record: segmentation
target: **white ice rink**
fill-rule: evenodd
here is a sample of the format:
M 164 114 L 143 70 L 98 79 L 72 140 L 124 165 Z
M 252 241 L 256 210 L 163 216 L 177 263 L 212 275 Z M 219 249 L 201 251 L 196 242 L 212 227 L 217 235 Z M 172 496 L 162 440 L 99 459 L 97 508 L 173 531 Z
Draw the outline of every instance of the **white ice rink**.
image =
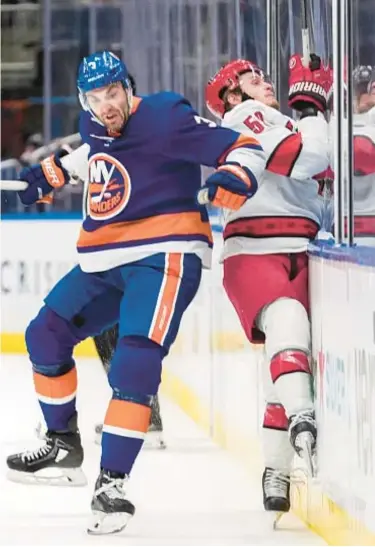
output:
M 86 526 L 90 513 L 90 501 L 94 479 L 97 475 L 100 450 L 94 443 L 93 424 L 101 421 L 110 394 L 103 371 L 96 360 L 79 359 L 78 370 L 80 384 L 78 406 L 85 453 L 84 469 L 89 479 L 89 486 L 84 488 L 65 488 L 21 485 L 6 481 L 5 459 L 7 454 L 38 445 L 33 432 L 40 413 L 34 396 L 30 366 L 25 357 L 2 355 L 0 371 L 1 396 L 0 400 L 2 420 L 0 435 L 1 476 L 0 481 L 0 545 L 229 545 L 326 545 L 321 539 L 310 532 L 291 514 L 282 519 L 279 531 L 272 531 L 271 522 L 262 510 L 259 477 L 253 477 L 230 455 L 212 443 L 180 409 L 166 400 L 161 400 L 168 448 L 164 451 L 144 450 L 135 466 L 129 486 L 129 498 L 136 504 L 137 512 L 126 530 L 119 536 L 92 537 L 86 534 Z

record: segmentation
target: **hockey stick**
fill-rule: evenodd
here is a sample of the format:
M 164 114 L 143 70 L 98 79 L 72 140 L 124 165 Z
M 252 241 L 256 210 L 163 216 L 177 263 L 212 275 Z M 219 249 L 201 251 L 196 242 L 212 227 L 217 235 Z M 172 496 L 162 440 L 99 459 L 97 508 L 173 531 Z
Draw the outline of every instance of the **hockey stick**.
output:
M 0 190 L 11 191 L 16 191 L 16 192 L 25 190 L 28 186 L 27 182 L 19 180 L 8 180 L 0 180 Z M 198 204 L 205 205 L 211 202 L 208 198 L 208 189 L 205 188 L 199 191 L 197 197 Z
M 0 180 L 0 190 L 13 191 L 21 191 L 25 190 L 28 186 L 28 183 L 24 181 L 18 180 Z
M 202 188 L 202 189 L 198 191 L 197 198 L 198 203 L 201 205 L 206 205 L 210 203 L 210 201 L 208 195 L 208 188 Z
M 301 23 L 302 27 L 301 31 L 302 33 L 302 46 L 303 62 L 304 66 L 308 67 L 310 60 L 310 55 L 311 51 L 310 46 L 310 37 L 307 18 L 307 0 L 301 0 Z
M 85 165 L 87 162 L 88 145 L 84 144 L 67 155 L 60 158 L 61 164 L 68 172 L 71 178 L 69 184 L 75 185 L 83 180 L 83 174 L 86 170 Z M 27 181 L 17 180 L 8 180 L 0 180 L 0 190 L 13 191 L 22 191 L 26 189 L 28 185 Z M 76 168 L 78 163 L 78 169 Z

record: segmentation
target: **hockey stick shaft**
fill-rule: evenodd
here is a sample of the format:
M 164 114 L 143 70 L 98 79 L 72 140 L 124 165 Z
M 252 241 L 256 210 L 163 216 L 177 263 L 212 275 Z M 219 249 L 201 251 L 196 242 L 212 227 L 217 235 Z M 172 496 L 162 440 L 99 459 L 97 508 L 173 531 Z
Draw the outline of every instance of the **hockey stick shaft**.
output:
M 21 191 L 25 190 L 28 186 L 28 183 L 24 181 L 18 180 L 1 180 L 0 183 L 0 190 L 13 191 Z
M 210 201 L 208 195 L 208 189 L 206 188 L 202 188 L 202 189 L 198 191 L 197 198 L 198 203 L 201 205 L 206 205 L 211 202 Z
M 308 66 L 310 59 L 311 48 L 310 35 L 308 26 L 307 13 L 307 0 L 301 0 L 301 22 L 302 30 L 301 28 L 302 36 L 302 45 L 303 65 Z
M 77 184 L 79 181 L 79 177 L 77 177 L 76 168 L 76 162 L 82 158 L 82 154 L 86 154 L 88 145 L 84 144 L 69 154 L 60 158 L 62 166 L 66 169 L 71 176 L 70 184 Z M 12 180 L 0 180 L 0 190 L 13 191 L 22 191 L 26 189 L 29 184 L 25 181 L 18 180 L 13 178 Z

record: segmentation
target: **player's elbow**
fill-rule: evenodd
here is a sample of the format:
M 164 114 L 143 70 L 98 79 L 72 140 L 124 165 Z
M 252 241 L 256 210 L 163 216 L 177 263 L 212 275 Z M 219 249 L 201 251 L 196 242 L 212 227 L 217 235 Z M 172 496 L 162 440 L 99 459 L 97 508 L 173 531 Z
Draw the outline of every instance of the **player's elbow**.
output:
M 323 143 L 316 141 L 314 144 L 310 143 L 306 146 L 303 146 L 298 164 L 292 173 L 292 177 L 298 179 L 303 180 L 313 178 L 318 174 L 326 171 L 330 164 L 330 156 L 328 143 Z
M 324 172 L 329 168 L 330 164 L 330 157 L 328 148 L 321 147 L 319 150 L 315 150 L 313 154 L 311 154 L 311 169 L 309 173 L 310 177 L 313 177 L 322 172 Z

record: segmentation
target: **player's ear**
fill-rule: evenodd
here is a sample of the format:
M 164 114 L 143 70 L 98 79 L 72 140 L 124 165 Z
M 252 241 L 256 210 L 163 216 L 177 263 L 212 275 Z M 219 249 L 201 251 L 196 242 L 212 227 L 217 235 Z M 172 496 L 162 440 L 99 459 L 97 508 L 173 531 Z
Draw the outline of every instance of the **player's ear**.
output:
M 230 91 L 227 93 L 226 100 L 226 101 L 230 107 L 233 107 L 241 103 L 242 101 L 241 95 L 237 92 L 233 91 L 234 92 Z

